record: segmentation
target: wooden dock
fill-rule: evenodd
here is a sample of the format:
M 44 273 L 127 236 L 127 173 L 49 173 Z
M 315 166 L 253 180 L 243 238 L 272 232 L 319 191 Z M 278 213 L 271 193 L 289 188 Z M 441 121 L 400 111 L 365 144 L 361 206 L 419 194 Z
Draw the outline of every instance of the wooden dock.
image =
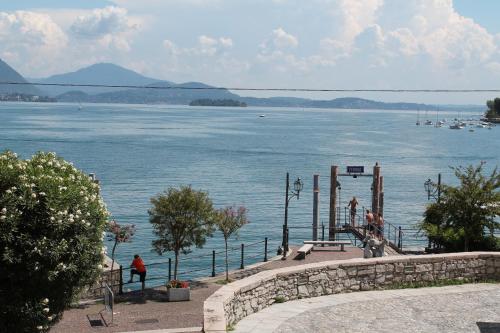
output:
M 346 224 L 342 226 L 338 226 L 333 229 L 335 234 L 350 234 L 354 236 L 356 240 L 362 242 L 366 237 L 367 233 L 366 226 L 360 225 L 353 226 Z M 402 249 L 399 248 L 397 242 L 397 236 L 393 240 L 386 237 L 385 238 L 388 242 L 388 246 L 386 246 L 384 251 L 387 256 L 402 255 L 403 253 Z M 389 233 L 390 235 L 390 230 Z

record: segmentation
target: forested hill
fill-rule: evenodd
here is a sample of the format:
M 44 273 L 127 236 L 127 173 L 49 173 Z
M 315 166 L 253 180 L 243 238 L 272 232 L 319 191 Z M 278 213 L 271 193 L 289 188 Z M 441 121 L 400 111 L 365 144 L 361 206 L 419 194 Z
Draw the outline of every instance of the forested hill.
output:
M 41 95 L 43 94 L 39 89 L 32 85 L 8 85 L 0 84 L 0 94 L 15 94 L 15 93 L 27 95 Z M 27 83 L 28 81 L 9 65 L 0 59 L 0 82 L 10 82 Z

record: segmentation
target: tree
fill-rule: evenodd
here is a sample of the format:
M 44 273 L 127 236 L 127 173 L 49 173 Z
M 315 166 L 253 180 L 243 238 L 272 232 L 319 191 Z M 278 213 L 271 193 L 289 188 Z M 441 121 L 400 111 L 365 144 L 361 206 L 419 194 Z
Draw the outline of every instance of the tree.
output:
M 233 234 L 237 234 L 238 230 L 243 226 L 249 222 L 247 218 L 247 211 L 245 207 L 241 206 L 237 209 L 230 206 L 217 210 L 215 217 L 215 223 L 218 229 L 223 235 L 225 243 L 225 259 L 226 281 L 229 281 L 228 268 L 228 240 Z
M 500 98 L 496 98 L 493 100 L 488 100 L 487 103 L 488 110 L 485 115 L 488 118 L 495 118 L 500 117 Z
M 452 168 L 460 183 L 459 187 L 441 185 L 441 200 L 428 206 L 424 214 L 424 219 L 420 226 L 422 230 L 426 233 L 430 240 L 449 251 L 496 249 L 497 245 L 493 233 L 494 229 L 500 227 L 499 223 L 494 219 L 500 214 L 500 175 L 495 168 L 488 178 L 483 175 L 484 161 L 477 166 L 473 166 Z
M 214 213 L 212 202 L 209 198 L 207 193 L 201 191 L 197 191 L 188 186 L 181 186 L 180 189 L 170 188 L 166 191 L 152 198 L 151 199 L 152 208 L 148 211 L 153 229 L 157 239 L 152 241 L 152 245 L 155 251 L 161 255 L 165 252 L 169 251 L 173 251 L 175 256 L 174 273 L 174 280 L 178 279 L 177 278 L 179 254 L 188 254 L 193 245 L 200 248 L 204 245 L 206 238 L 211 236 L 214 230 L 214 223 L 213 219 Z
M 9 332 L 46 332 L 60 317 L 64 309 L 79 295 L 82 290 L 95 282 L 102 270 L 103 254 L 103 234 L 108 215 L 105 205 L 99 195 L 99 187 L 86 175 L 53 153 L 38 153 L 28 160 L 21 160 L 13 152 L 5 152 L 0 155 L 0 316 L 2 331 Z
M 116 248 L 119 243 L 131 242 L 132 237 L 135 233 L 135 225 L 121 225 L 114 220 L 108 222 L 106 229 L 107 234 L 108 232 L 109 239 L 107 240 L 113 241 L 112 255 L 111 256 L 112 260 L 111 271 L 113 271 L 114 267 L 115 252 Z

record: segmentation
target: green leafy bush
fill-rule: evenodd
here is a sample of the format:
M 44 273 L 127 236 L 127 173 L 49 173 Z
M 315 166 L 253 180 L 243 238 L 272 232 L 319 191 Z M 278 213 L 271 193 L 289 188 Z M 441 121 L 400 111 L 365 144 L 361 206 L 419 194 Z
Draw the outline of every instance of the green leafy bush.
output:
M 85 286 L 91 285 L 97 278 L 102 268 L 104 229 L 108 214 L 104 204 L 99 195 L 99 187 L 86 175 L 53 153 L 38 153 L 29 160 L 21 160 L 13 152 L 0 153 L 0 268 L 0 321 L 5 332 L 46 332 L 60 317 L 63 311 Z
M 484 161 L 477 166 L 473 166 L 453 168 L 459 181 L 459 186 L 441 185 L 442 196 L 439 201 L 428 205 L 424 214 L 424 219 L 420 224 L 420 228 L 439 249 L 447 252 L 488 250 L 499 250 L 498 241 L 493 234 L 494 230 L 499 228 L 500 224 L 497 219 L 500 214 L 500 174 L 496 168 L 487 176 L 483 175 Z

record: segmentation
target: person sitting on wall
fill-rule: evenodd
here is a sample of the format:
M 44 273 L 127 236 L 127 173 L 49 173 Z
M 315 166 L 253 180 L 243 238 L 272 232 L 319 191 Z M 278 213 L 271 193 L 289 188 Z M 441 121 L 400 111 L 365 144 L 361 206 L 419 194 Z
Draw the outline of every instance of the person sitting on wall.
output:
M 137 253 L 135 256 L 134 254 L 134 258 L 130 267 L 133 269 L 131 269 L 130 280 L 127 282 L 132 283 L 133 281 L 133 277 L 136 273 L 140 278 L 140 282 L 145 282 L 146 274 L 146 268 L 142 259 Z

